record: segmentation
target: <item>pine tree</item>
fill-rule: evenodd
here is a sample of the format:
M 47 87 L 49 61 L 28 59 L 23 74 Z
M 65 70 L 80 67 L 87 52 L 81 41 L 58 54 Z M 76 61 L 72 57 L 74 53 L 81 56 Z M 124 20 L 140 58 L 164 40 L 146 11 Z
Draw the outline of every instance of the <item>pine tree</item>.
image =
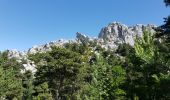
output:
M 78 53 L 74 52 L 68 49 L 62 48 L 54 47 L 52 51 L 42 54 L 45 55 L 40 57 L 42 57 L 40 61 L 45 61 L 41 63 L 43 64 L 39 64 L 37 68 L 37 71 L 35 75 L 36 78 L 35 83 L 37 87 L 40 84 L 44 84 L 42 83 L 47 82 L 49 87 L 48 87 L 53 96 L 54 99 L 58 99 L 57 100 L 70 98 L 71 99 L 75 99 L 76 97 L 77 92 L 80 90 L 83 83 L 84 78 L 82 77 L 84 76 L 82 70 L 83 72 L 84 63 L 83 65 L 82 56 Z
M 22 77 L 20 75 L 22 74 L 19 72 L 20 66 L 21 65 L 17 63 L 15 59 L 8 59 L 6 55 L 8 54 L 5 52 L 1 54 L 0 55 L 0 81 L 1 79 L 0 85 L 1 89 L 0 87 L 0 97 L 6 98 L 8 99 L 12 99 L 16 98 L 20 100 L 22 97 L 22 90 L 23 92 L 22 83 Z
M 27 100 L 32 100 L 34 91 L 33 80 L 34 80 L 33 75 L 31 71 L 26 71 L 24 74 L 22 81 L 24 82 L 22 82 L 24 90 L 23 93 L 23 98 Z

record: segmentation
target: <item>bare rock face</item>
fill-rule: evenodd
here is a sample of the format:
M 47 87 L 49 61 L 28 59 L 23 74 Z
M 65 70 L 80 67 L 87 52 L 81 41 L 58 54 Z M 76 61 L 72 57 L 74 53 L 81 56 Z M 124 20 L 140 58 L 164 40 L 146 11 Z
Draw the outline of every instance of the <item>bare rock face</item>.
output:
M 43 45 L 36 45 L 29 49 L 27 53 L 30 54 L 42 53 L 45 52 L 50 51 L 53 49 L 51 47 L 55 46 L 59 47 L 63 47 L 64 45 L 64 44 L 73 42 L 75 41 L 69 40 L 65 40 L 61 39 L 57 41 L 52 41 Z
M 28 54 L 33 54 L 46 52 L 51 50 L 51 47 L 47 44 L 43 45 L 38 45 L 40 46 L 36 45 L 34 46 L 28 50 Z
M 33 73 L 35 73 L 37 71 L 36 66 L 34 63 L 34 61 L 32 61 L 28 59 L 27 59 L 25 63 L 23 63 L 23 67 L 25 68 L 20 71 L 23 73 L 24 73 L 28 70 L 29 70 Z
M 7 50 L 8 54 L 8 58 L 11 59 L 12 58 L 16 58 L 17 60 L 26 59 L 27 57 L 27 56 L 26 52 L 22 52 L 15 49 L 11 50 Z
M 153 28 L 157 26 L 151 25 L 143 25 L 139 24 L 134 26 L 129 27 L 123 24 L 116 22 L 112 23 L 111 23 L 107 26 L 101 29 L 100 33 L 99 34 L 98 38 L 103 39 L 106 45 L 110 44 L 111 45 L 115 45 L 111 47 L 115 47 L 119 45 L 120 44 L 125 43 L 129 44 L 133 46 L 134 44 L 134 40 L 136 36 L 137 36 L 141 37 L 143 32 L 147 30 L 152 31 L 150 32 L 154 32 Z

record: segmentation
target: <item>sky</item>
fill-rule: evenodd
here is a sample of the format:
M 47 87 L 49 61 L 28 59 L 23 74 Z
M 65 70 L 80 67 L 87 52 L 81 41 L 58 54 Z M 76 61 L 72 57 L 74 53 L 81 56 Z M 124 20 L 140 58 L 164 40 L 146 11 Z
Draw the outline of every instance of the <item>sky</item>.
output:
M 168 16 L 170 13 L 170 8 L 166 8 L 162 0 L 0 0 L 0 50 L 2 51 L 8 49 L 15 49 L 23 51 L 35 45 L 43 44 L 54 40 L 63 39 L 73 39 L 76 37 L 75 33 L 80 32 L 88 36 L 93 37 L 97 37 L 102 27 L 106 26 L 110 23 L 116 21 L 126 25 L 145 24 L 152 24 L 159 25 L 163 24 L 163 18 Z

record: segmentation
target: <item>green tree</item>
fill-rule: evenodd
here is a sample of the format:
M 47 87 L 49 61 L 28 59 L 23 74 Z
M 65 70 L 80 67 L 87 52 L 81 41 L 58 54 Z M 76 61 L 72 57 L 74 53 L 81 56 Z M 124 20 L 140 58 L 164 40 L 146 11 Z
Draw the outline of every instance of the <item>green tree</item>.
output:
M 22 97 L 22 92 L 23 90 L 22 85 L 22 81 L 21 74 L 19 70 L 20 66 L 21 65 L 17 63 L 15 59 L 8 59 L 7 57 L 7 53 L 5 52 L 0 54 L 0 82 L 1 80 L 0 85 L 0 97 L 6 98 L 11 100 L 12 99 L 16 98 L 20 100 Z
M 154 55 L 155 51 L 154 50 L 156 49 L 154 43 L 154 38 L 153 33 L 145 31 L 144 33 L 143 31 L 143 34 L 141 38 L 140 37 L 136 37 L 138 38 L 136 39 L 134 49 L 135 47 L 135 53 L 137 57 L 139 57 L 146 62 L 150 63 L 151 62 L 152 62 Z
M 144 32 L 142 37 L 141 38 L 137 38 L 135 43 L 134 50 L 135 52 L 126 57 L 125 63 L 124 67 L 128 66 L 128 68 L 126 68 L 127 79 L 127 83 L 124 85 L 129 88 L 125 88 L 125 89 L 127 92 L 127 97 L 131 98 L 132 100 L 139 99 L 148 100 L 153 100 L 168 99 L 168 95 L 169 93 L 164 92 L 163 84 L 163 82 L 165 86 L 165 82 L 166 78 L 163 76 L 169 77 L 168 74 L 169 67 L 164 64 L 165 61 L 163 61 L 164 58 L 159 50 L 157 42 L 155 38 L 154 39 L 154 34 L 153 34 L 149 32 Z M 167 83 L 167 88 L 169 87 Z M 162 94 L 160 93 L 163 92 Z
M 107 63 L 100 54 L 98 55 L 96 55 L 96 61 L 91 67 L 91 72 L 92 80 L 89 85 L 88 85 L 86 89 L 87 89 L 85 93 L 87 95 L 84 97 L 88 100 L 108 100 L 117 99 L 119 100 L 124 98 L 125 94 L 126 94 L 124 90 L 121 89 L 121 85 L 122 85 L 125 79 L 125 70 L 120 66 L 112 66 Z
M 33 96 L 33 100 L 38 100 L 36 99 L 40 100 L 38 99 L 43 100 L 53 100 L 52 95 L 49 89 L 48 83 L 46 82 L 43 83 L 36 85 L 36 83 L 34 89 L 35 91 L 33 95 L 35 96 Z
M 80 90 L 82 85 L 84 84 L 83 81 L 83 69 L 84 65 L 82 60 L 82 56 L 78 53 L 72 51 L 68 49 L 62 48 L 54 47 L 52 51 L 48 52 L 43 54 L 42 58 L 39 58 L 42 63 L 38 65 L 36 74 L 35 75 L 36 78 L 35 83 L 38 87 L 38 84 L 42 84 L 45 82 L 47 82 L 49 87 L 49 89 L 53 96 L 53 98 L 58 100 L 61 99 L 65 99 L 67 98 L 72 99 L 76 99 L 76 93 Z
M 33 79 L 34 81 L 33 75 L 31 71 L 26 71 L 24 74 L 23 72 L 24 76 L 23 74 L 22 84 L 24 89 L 23 94 L 23 99 L 28 100 L 32 100 L 34 91 Z

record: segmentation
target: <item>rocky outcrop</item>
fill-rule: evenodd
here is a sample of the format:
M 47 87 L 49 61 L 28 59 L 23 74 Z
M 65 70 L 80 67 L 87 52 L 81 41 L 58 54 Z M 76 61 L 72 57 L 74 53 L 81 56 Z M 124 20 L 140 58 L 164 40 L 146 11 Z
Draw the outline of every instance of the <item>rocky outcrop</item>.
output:
M 137 24 L 137 25 L 129 27 L 123 24 L 117 22 L 111 23 L 107 26 L 101 29 L 101 30 L 99 34 L 98 38 L 103 39 L 105 43 L 105 45 L 113 45 L 109 47 L 114 47 L 118 46 L 118 45 L 123 43 L 127 43 L 133 46 L 134 44 L 134 40 L 136 36 L 141 37 L 143 32 L 146 30 L 148 30 L 152 32 L 154 32 L 153 28 L 156 27 L 156 26 L 148 24 L 148 25 Z
M 7 50 L 8 56 L 9 59 L 14 58 L 18 59 L 16 60 L 27 59 L 27 53 L 26 52 L 22 52 L 15 49 L 11 50 Z
M 79 43 L 80 42 L 83 44 L 88 44 L 90 40 L 89 37 L 78 32 L 76 33 L 76 37 Z
M 37 71 L 36 66 L 34 63 L 34 61 L 32 61 L 28 59 L 27 59 L 25 63 L 23 63 L 23 67 L 25 68 L 20 71 L 23 73 L 24 73 L 28 70 L 32 71 L 32 73 L 35 73 Z
M 29 60 L 28 57 L 29 54 L 43 53 L 49 51 L 51 51 L 53 46 L 63 47 L 65 45 L 63 44 L 77 42 L 73 40 L 65 40 L 61 39 L 57 41 L 52 41 L 43 45 L 38 45 L 34 46 L 27 51 L 23 52 L 15 50 L 16 49 L 12 50 L 7 50 L 8 54 L 8 57 L 9 59 L 14 58 L 19 62 L 23 64 L 24 69 L 21 70 L 22 74 L 23 73 L 28 70 L 31 70 L 34 74 L 36 71 L 36 64 L 35 66 L 34 61 Z
M 75 42 L 74 40 L 67 40 L 61 39 L 57 41 L 52 41 L 43 45 L 36 45 L 29 49 L 27 53 L 30 54 L 43 53 L 44 52 L 51 51 L 53 46 L 62 47 L 65 45 L 63 44 Z
M 22 63 L 22 64 L 24 68 L 20 71 L 23 73 L 28 70 L 31 70 L 34 74 L 36 71 L 36 70 L 34 62 L 28 59 L 28 57 L 27 52 L 24 52 L 18 51 L 15 49 L 13 50 L 7 50 L 8 55 L 7 55 L 9 59 L 15 58 L 17 61 L 17 62 Z

